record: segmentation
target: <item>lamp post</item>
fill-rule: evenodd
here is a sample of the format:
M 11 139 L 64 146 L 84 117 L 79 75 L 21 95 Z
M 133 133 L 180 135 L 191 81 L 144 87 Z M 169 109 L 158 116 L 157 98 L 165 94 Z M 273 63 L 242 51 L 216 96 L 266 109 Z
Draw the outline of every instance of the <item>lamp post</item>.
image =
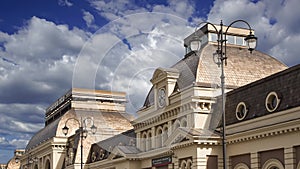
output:
M 91 120 L 92 124 L 90 128 L 93 135 L 94 134 L 95 134 L 97 130 L 97 128 L 94 124 L 94 122 L 92 118 L 90 117 L 85 117 L 87 118 L 83 119 L 83 121 L 81 117 L 81 123 L 78 119 L 74 118 L 70 118 L 66 120 L 65 125 L 62 129 L 62 133 L 63 131 L 64 135 L 67 135 L 68 133 L 69 128 L 67 126 L 67 122 L 70 120 L 75 120 L 79 125 L 79 129 L 78 129 L 80 134 L 81 146 L 80 144 L 81 154 L 81 169 L 83 169 L 83 139 L 87 137 L 87 134 L 88 132 L 85 125 L 84 127 L 83 124 L 85 124 L 86 120 Z
M 218 30 L 215 25 L 209 22 L 201 22 L 195 30 L 195 36 L 191 38 L 190 45 L 191 50 L 197 53 L 200 50 L 201 46 L 201 41 L 200 37 L 196 36 L 196 32 L 198 27 L 202 24 L 207 24 L 212 26 L 215 30 L 217 34 L 217 51 L 216 49 L 217 58 L 218 60 L 214 62 L 220 67 L 221 67 L 221 74 L 220 78 L 221 82 L 222 106 L 221 110 L 222 116 L 222 139 L 223 161 L 223 168 L 225 169 L 227 168 L 226 159 L 226 136 L 225 105 L 225 84 L 224 67 L 224 63 L 226 64 L 227 57 L 226 54 L 226 44 L 227 40 L 226 39 L 227 33 L 230 27 L 234 24 L 238 22 L 242 22 L 246 24 L 248 26 L 249 30 L 249 35 L 246 36 L 244 40 L 246 41 L 248 48 L 251 54 L 252 52 L 256 46 L 257 38 L 252 34 L 252 30 L 250 26 L 246 21 L 242 20 L 238 20 L 231 22 L 224 33 L 223 28 L 224 24 L 223 26 L 222 20 L 220 24 L 220 29 Z

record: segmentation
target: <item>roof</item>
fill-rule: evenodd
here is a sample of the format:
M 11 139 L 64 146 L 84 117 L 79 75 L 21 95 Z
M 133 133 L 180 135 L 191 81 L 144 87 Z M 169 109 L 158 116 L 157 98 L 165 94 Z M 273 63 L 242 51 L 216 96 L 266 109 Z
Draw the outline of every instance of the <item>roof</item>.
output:
M 124 154 L 136 154 L 140 152 L 140 151 L 136 146 L 136 134 L 133 129 L 124 132 L 116 135 L 107 139 L 101 141 L 93 144 L 91 147 L 91 151 L 90 151 L 88 159 L 88 163 L 90 163 L 108 158 L 110 154 L 114 151 L 118 151 L 123 153 Z
M 132 128 L 131 130 L 129 130 L 114 136 L 104 140 L 97 143 L 94 143 L 97 145 L 103 149 L 104 149 L 109 151 L 110 150 L 116 146 L 122 146 L 135 145 L 136 138 L 136 134 Z
M 225 106 L 226 114 L 226 125 L 234 124 L 245 121 L 279 112 L 296 107 L 300 106 L 300 64 L 290 68 L 257 81 L 228 92 L 226 98 L 226 108 Z M 267 96 L 272 92 L 276 92 L 281 102 L 278 102 L 278 106 L 273 112 L 269 112 L 266 108 L 265 104 Z M 236 107 L 240 102 L 244 102 L 248 110 L 246 117 L 242 120 L 238 120 L 236 117 Z
M 283 70 L 288 67 L 284 64 L 272 57 L 259 51 L 253 51 L 252 54 L 245 48 L 241 47 L 231 46 L 228 45 L 226 49 L 227 57 L 228 57 L 226 66 L 224 66 L 225 82 L 227 88 L 236 88 L 248 84 L 252 82 L 271 75 L 275 73 Z M 179 73 L 179 77 L 176 84 L 179 90 L 193 85 L 197 85 L 201 86 L 212 87 L 217 84 L 220 84 L 220 77 L 221 71 L 217 64 L 214 61 L 213 55 L 217 49 L 217 45 L 209 43 L 200 51 L 198 55 L 191 53 L 188 54 L 182 59 L 170 68 L 177 69 Z M 154 90 L 152 86 L 145 100 L 143 107 L 148 107 L 154 104 Z
M 282 63 L 274 58 L 268 55 L 258 51 L 254 51 L 250 53 L 247 48 L 238 47 L 234 46 L 227 46 L 226 51 L 228 59 L 227 58 L 227 63 L 224 67 L 225 81 L 225 85 L 229 88 L 236 88 L 250 83 L 278 72 L 283 70 L 288 67 Z M 201 52 L 200 60 L 198 65 L 197 74 L 197 82 L 201 84 L 219 84 L 220 79 L 221 71 L 217 64 L 215 64 L 214 59 L 212 54 L 217 50 L 217 45 L 206 45 Z
M 132 128 L 130 121 L 133 119 L 133 116 L 127 113 L 123 112 L 114 112 L 91 110 L 77 110 L 71 109 L 60 118 L 57 119 L 53 122 L 49 124 L 39 131 L 34 135 L 26 146 L 26 150 L 31 149 L 44 142 L 54 137 L 59 136 L 64 136 L 61 129 L 65 126 L 65 121 L 70 118 L 75 118 L 80 121 L 81 118 L 84 119 L 87 117 L 92 117 L 94 121 L 94 125 L 98 127 L 98 131 L 123 131 Z M 69 126 L 69 135 L 73 135 L 78 128 L 78 123 L 69 121 L 67 125 Z
M 56 135 L 57 128 L 60 121 L 60 118 L 59 118 L 36 133 L 31 139 L 28 143 L 26 147 L 26 150 L 28 150 L 48 140 Z

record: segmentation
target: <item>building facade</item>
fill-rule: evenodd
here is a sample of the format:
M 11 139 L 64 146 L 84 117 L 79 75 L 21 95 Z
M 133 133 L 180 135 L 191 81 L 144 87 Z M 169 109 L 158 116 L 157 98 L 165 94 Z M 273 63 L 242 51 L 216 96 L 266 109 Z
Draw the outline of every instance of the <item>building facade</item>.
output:
M 7 163 L 7 167 L 4 169 L 16 169 L 20 168 L 20 162 L 19 162 L 22 155 L 24 155 L 25 151 L 24 149 L 16 149 L 14 153 L 14 157 Z
M 203 48 L 198 54 L 189 51 L 188 42 L 192 35 L 185 39 L 186 54 L 184 58 L 170 68 L 157 68 L 150 81 L 153 85 L 142 108 L 137 112 L 138 117 L 131 122 L 135 129 L 92 145 L 87 166 L 92 169 L 174 169 L 217 169 L 223 167 L 222 146 L 222 140 L 220 130 L 221 115 L 219 98 L 220 92 L 219 85 L 220 70 L 213 60 L 213 54 L 216 50 L 216 33 L 208 24 L 201 28 Z M 270 56 L 258 51 L 249 54 L 242 39 L 248 34 L 245 29 L 233 28 L 229 33 L 227 52 L 228 60 L 225 68 L 226 86 L 227 98 L 226 96 L 227 160 L 228 167 L 235 169 L 261 168 L 266 169 L 288 168 L 299 169 L 299 151 L 300 139 L 299 124 L 300 96 L 298 90 L 300 79 L 300 66 L 288 69 L 285 65 Z
M 125 112 L 125 93 L 77 89 L 73 89 L 60 98 L 47 109 L 45 115 L 45 127 L 31 138 L 27 146 L 24 155 L 20 157 L 20 168 L 41 169 L 80 168 L 80 161 L 83 160 L 85 169 L 219 169 L 223 167 L 222 145 L 220 99 L 220 70 L 214 60 L 213 55 L 217 49 L 216 33 L 208 24 L 195 32 L 202 35 L 202 50 L 197 53 L 191 52 L 188 43 L 193 34 L 184 40 L 185 56 L 178 62 L 169 68 L 156 68 L 151 79 L 152 86 L 135 120 Z M 300 69 L 300 65 L 290 68 L 270 56 L 258 51 L 248 52 L 243 39 L 248 34 L 248 30 L 237 28 L 233 28 L 228 31 L 227 55 L 228 59 L 225 67 L 226 95 L 226 123 L 227 163 L 229 168 L 234 169 L 300 169 Z M 98 128 L 97 132 L 94 136 L 89 130 L 88 136 L 83 140 L 83 158 L 81 158 L 79 125 L 84 123 L 87 118 L 92 116 L 93 122 Z M 70 130 L 67 135 L 63 135 L 62 128 L 66 125 L 70 126 Z
M 45 127 L 35 134 L 28 143 L 25 150 L 25 154 L 21 156 L 19 161 L 21 169 L 49 169 L 72 168 L 80 168 L 81 159 L 85 165 L 91 144 L 111 137 L 122 132 L 132 128 L 130 121 L 134 118 L 125 112 L 125 101 L 126 103 L 125 93 L 121 92 L 116 92 L 97 90 L 93 90 L 73 88 L 55 102 L 46 110 L 45 117 Z M 82 159 L 81 158 L 81 138 L 78 132 L 80 127 L 87 131 L 87 136 L 82 140 L 83 144 Z M 89 129 L 91 125 L 97 126 L 97 132 L 93 135 Z M 70 128 L 66 136 L 62 130 L 64 126 L 68 126 Z

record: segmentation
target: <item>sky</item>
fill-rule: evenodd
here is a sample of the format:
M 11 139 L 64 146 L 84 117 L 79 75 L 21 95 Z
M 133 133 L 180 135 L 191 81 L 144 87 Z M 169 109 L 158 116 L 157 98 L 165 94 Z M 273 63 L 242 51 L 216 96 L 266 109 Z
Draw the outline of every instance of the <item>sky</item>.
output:
M 274 57 L 290 67 L 300 63 L 299 53 L 300 33 L 300 19 L 299 0 L 179 0 L 88 0 L 28 0 L 24 1 L 16 0 L 1 0 L 0 5 L 0 157 L 0 163 L 6 163 L 13 155 L 14 150 L 18 148 L 25 148 L 32 135 L 44 127 L 44 121 L 45 109 L 72 87 L 119 91 L 127 92 L 127 111 L 133 114 L 141 107 L 151 86 L 150 80 L 155 69 L 159 67 L 169 67 L 184 57 L 183 39 L 195 30 L 196 25 L 203 21 L 219 24 L 221 19 L 226 26 L 236 19 L 242 19 L 247 21 L 255 31 L 258 41 L 257 49 Z

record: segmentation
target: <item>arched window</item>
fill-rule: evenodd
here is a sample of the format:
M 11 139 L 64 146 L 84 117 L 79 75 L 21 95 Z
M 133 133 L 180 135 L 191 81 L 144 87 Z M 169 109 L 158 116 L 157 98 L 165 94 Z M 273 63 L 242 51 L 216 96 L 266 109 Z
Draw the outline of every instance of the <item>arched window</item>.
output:
M 186 118 L 183 118 L 181 121 L 180 126 L 183 127 L 187 127 L 187 122 Z
M 270 159 L 266 161 L 263 165 L 262 169 L 284 169 L 284 167 L 280 161 L 276 159 Z
M 151 131 L 148 131 L 147 140 L 147 150 L 153 149 L 152 148 L 152 136 Z
M 168 137 L 168 128 L 166 125 L 163 130 L 162 140 L 162 144 L 164 144 L 166 141 Z
M 38 169 L 38 165 L 36 164 L 34 167 L 34 169 Z
M 187 165 L 185 160 L 182 160 L 180 167 L 180 169 L 186 169 Z
M 50 162 L 50 160 L 48 158 L 45 164 L 45 169 L 51 169 Z
M 249 167 L 244 163 L 239 163 L 233 167 L 235 168 L 233 169 L 249 169 Z
M 188 159 L 186 165 L 186 169 L 191 169 L 192 167 L 192 160 L 190 159 Z
M 173 127 L 174 125 L 173 129 L 175 130 L 180 127 L 180 121 L 178 119 L 174 122 Z
M 146 151 L 147 150 L 146 147 L 147 133 L 144 132 L 141 139 L 141 149 L 142 151 Z
M 158 148 L 162 147 L 162 132 L 163 134 L 162 129 L 160 126 L 157 130 L 156 135 L 156 147 Z

